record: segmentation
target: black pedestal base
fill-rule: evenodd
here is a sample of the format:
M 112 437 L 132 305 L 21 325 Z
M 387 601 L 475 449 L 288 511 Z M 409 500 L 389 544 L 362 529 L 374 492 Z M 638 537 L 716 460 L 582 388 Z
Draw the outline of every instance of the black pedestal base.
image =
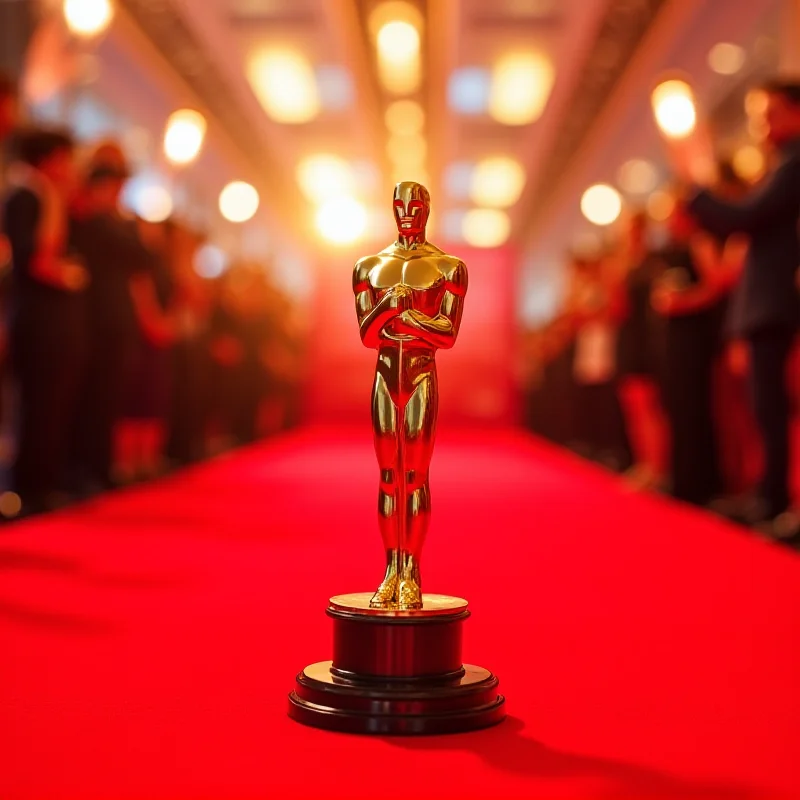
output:
M 487 727 L 502 721 L 505 715 L 504 698 L 498 691 L 498 679 L 484 668 L 461 664 L 461 626 L 469 614 L 466 601 L 437 595 L 426 596 L 424 609 L 411 611 L 374 610 L 369 608 L 369 594 L 334 597 L 327 613 L 334 619 L 334 660 L 315 663 L 297 675 L 295 690 L 289 695 L 289 716 L 302 724 L 341 732 L 383 734 L 437 734 L 467 731 Z
M 497 692 L 498 680 L 489 671 L 465 664 L 463 676 L 443 681 L 427 680 L 405 681 L 345 680 L 331 673 L 332 661 L 311 665 L 298 675 L 296 688 L 289 696 L 291 717 L 301 723 L 330 730 L 354 733 L 387 734 L 439 734 L 469 731 L 494 725 L 505 717 L 504 698 Z

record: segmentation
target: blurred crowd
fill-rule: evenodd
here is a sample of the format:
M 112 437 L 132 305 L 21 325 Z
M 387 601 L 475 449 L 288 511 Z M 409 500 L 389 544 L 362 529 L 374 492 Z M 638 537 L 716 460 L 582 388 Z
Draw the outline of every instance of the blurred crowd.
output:
M 740 180 L 727 162 L 712 170 L 713 185 L 703 187 L 691 165 L 672 152 L 675 187 L 672 209 L 664 226 L 656 226 L 645 213 L 630 212 L 618 238 L 607 246 L 571 254 L 570 276 L 561 311 L 545 327 L 527 332 L 524 350 L 528 425 L 538 432 L 622 474 L 635 489 L 654 489 L 753 526 L 774 537 L 797 541 L 799 524 L 792 503 L 791 421 L 800 400 L 800 365 L 795 341 L 800 312 L 797 277 L 800 260 L 800 84 L 776 81 L 763 86 L 765 122 L 773 166 L 755 186 Z
M 301 309 L 271 283 L 267 264 L 236 260 L 214 281 L 201 276 L 195 268 L 197 251 L 205 244 L 202 233 L 173 218 L 154 224 L 124 212 L 119 199 L 132 170 L 119 143 L 110 140 L 78 147 L 69 131 L 21 124 L 15 84 L 0 77 L 0 138 L 2 142 L 2 236 L 0 240 L 2 341 L 0 365 L 3 390 L 0 417 L 8 474 L 0 509 L 5 516 L 36 513 L 121 485 L 151 477 L 293 425 L 298 417 L 304 343 Z

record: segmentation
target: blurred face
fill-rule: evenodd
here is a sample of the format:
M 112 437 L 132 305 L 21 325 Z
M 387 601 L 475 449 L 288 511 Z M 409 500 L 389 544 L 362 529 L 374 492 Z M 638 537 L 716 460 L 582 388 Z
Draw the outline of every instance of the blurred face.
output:
M 767 138 L 776 145 L 780 145 L 800 135 L 800 106 L 791 103 L 783 94 L 771 93 L 766 95 L 766 105 L 764 116 L 767 128 Z

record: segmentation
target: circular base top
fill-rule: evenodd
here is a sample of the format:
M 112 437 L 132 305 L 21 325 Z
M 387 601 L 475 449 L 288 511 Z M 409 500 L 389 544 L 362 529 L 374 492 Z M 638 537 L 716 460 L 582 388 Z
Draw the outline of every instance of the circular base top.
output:
M 362 592 L 333 596 L 330 600 L 330 609 L 340 611 L 371 616 L 398 617 L 426 617 L 458 614 L 467 611 L 468 603 L 465 599 L 451 596 L 436 594 L 423 594 L 423 607 L 419 609 L 370 608 L 370 603 L 373 593 L 367 592 Z

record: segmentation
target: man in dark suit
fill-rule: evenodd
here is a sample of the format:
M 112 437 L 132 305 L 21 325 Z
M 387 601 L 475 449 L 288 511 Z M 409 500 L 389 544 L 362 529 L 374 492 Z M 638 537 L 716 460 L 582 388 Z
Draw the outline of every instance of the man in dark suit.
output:
M 705 229 L 722 238 L 738 232 L 749 235 L 750 247 L 743 274 L 733 294 L 729 311 L 729 332 L 748 341 L 750 347 L 754 410 L 764 443 L 765 468 L 761 490 L 761 521 L 769 523 L 777 535 L 796 535 L 796 525 L 786 512 L 789 508 L 789 402 L 785 377 L 786 367 L 800 317 L 800 302 L 796 281 L 797 270 L 800 265 L 800 239 L 797 232 L 800 215 L 800 83 L 773 81 L 761 87 L 767 100 L 765 113 L 769 141 L 776 148 L 778 157 L 775 168 L 759 185 L 738 201 L 724 200 L 705 190 L 698 191 L 689 203 L 690 211 Z

